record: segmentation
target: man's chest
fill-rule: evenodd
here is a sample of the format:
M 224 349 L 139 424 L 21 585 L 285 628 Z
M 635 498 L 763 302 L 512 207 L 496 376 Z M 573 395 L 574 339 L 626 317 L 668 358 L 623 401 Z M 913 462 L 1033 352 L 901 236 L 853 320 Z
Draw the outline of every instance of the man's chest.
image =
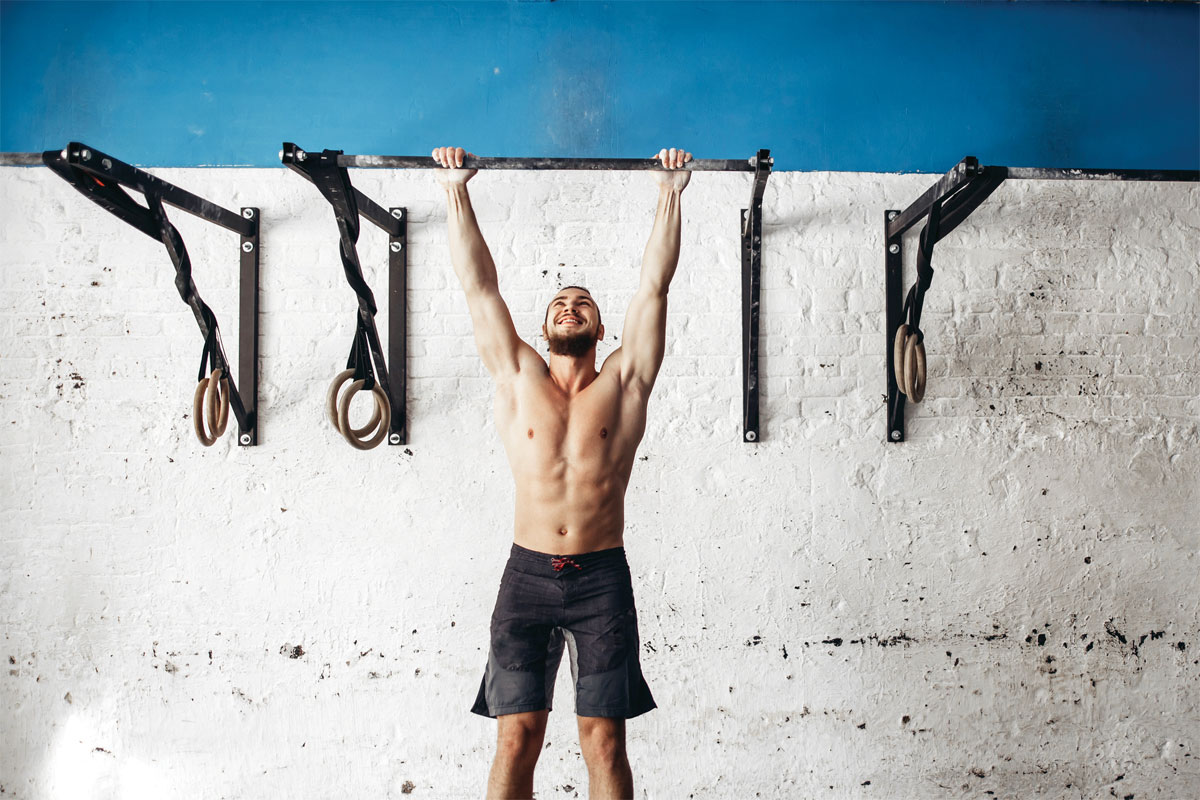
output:
M 599 380 L 571 398 L 552 385 L 515 387 L 509 397 L 497 395 L 497 423 L 509 452 L 536 462 L 565 462 L 576 465 L 586 462 L 605 463 L 629 446 L 631 413 L 627 400 L 615 385 L 600 384 Z

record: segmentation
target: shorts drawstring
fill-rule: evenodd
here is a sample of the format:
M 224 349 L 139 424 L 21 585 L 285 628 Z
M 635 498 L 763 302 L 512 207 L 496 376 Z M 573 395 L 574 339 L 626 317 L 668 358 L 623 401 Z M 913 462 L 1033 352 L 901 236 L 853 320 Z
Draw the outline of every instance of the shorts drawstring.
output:
M 568 557 L 551 557 L 551 564 L 556 572 L 561 572 L 565 567 L 569 565 L 574 567 L 578 570 L 582 570 L 581 566 L 570 558 Z

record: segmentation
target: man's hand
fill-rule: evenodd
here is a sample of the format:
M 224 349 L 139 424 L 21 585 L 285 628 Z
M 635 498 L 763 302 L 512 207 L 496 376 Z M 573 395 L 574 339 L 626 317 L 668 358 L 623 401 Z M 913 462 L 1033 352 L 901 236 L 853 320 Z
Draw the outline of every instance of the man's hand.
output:
M 682 191 L 689 183 L 691 171 L 679 169 L 687 162 L 692 160 L 692 154 L 680 149 L 670 148 L 672 149 L 662 149 L 656 157 L 661 160 L 665 171 L 655 171 L 655 175 L 661 188 Z
M 476 174 L 477 170 L 460 168 L 463 162 L 464 156 L 474 157 L 474 154 L 466 153 L 462 147 L 439 147 L 432 150 L 432 156 L 436 163 L 449 169 L 435 170 L 435 177 L 441 184 L 447 188 L 458 185 L 464 185 Z

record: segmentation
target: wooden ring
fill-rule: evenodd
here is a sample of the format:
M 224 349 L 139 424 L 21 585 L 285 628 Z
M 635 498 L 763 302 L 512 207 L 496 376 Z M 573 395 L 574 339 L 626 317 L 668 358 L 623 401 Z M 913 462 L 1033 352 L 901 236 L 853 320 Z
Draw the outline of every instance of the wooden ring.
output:
M 348 418 L 349 407 L 352 399 L 364 386 L 365 380 L 355 380 L 338 401 L 338 428 L 350 445 L 360 450 L 369 450 L 377 446 L 387 435 L 391 419 L 390 405 L 387 397 L 377 382 L 372 389 L 377 411 L 381 417 L 374 435 L 370 439 L 359 438 L 359 434 L 351 429 Z
M 926 352 L 922 338 L 916 344 L 914 351 L 916 358 L 916 366 L 913 383 L 913 387 L 915 394 L 913 399 L 915 403 L 922 401 L 925 395 L 927 382 L 926 359 Z
M 337 375 L 331 384 L 327 393 L 326 402 L 327 413 L 331 423 L 339 433 L 345 434 L 339 417 L 338 408 L 339 393 L 343 384 L 354 375 L 354 369 L 347 369 Z M 356 436 L 361 436 L 374 430 L 380 419 L 380 410 L 377 403 L 373 408 L 372 415 L 366 424 L 360 428 L 352 429 L 352 433 Z
M 326 405 L 327 415 L 331 423 L 339 433 L 342 433 L 338 420 L 338 397 L 342 384 L 354 375 L 354 370 L 348 369 L 338 374 L 330 385 L 326 397 Z
M 204 424 L 204 403 L 206 392 L 209 382 L 209 378 L 203 378 L 199 382 L 194 394 L 193 403 L 193 420 L 195 433 L 202 446 L 209 447 L 214 443 L 216 437 L 207 435 Z
M 916 365 L 910 362 L 908 358 L 908 345 L 916 338 L 915 334 L 910 333 L 906 339 L 904 351 L 905 351 L 905 357 L 903 361 L 903 375 L 902 390 L 911 402 L 913 393 L 913 388 L 911 382 L 911 372 Z
M 926 361 L 924 345 L 916 334 L 911 334 L 906 344 L 905 353 L 905 391 L 912 403 L 919 403 L 923 398 L 925 393 L 926 379 Z
M 211 373 L 206 394 L 207 422 L 214 440 L 223 435 L 227 427 L 230 395 L 228 379 L 219 367 Z
M 893 370 L 896 384 L 901 392 L 907 394 L 905 390 L 904 379 L 905 348 L 909 332 L 908 324 L 901 324 L 897 330 L 894 342 L 893 355 Z

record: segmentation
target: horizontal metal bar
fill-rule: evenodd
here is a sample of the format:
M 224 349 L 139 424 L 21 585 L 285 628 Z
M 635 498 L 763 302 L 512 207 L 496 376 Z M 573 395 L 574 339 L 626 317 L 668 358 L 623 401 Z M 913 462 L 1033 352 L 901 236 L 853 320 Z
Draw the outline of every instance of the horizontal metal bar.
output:
M 42 152 L 33 153 L 3 152 L 0 155 L 0 166 L 43 166 Z
M 1008 167 L 1007 174 L 1008 179 L 1071 180 L 1161 181 L 1192 182 L 1200 182 L 1200 171 L 1194 170 L 1121 170 L 1053 168 L 1026 168 Z
M 463 168 L 478 169 L 543 170 L 653 170 L 662 168 L 660 160 L 647 158 L 531 158 L 504 157 L 476 157 L 464 159 Z M 442 168 L 429 156 L 402 156 L 340 155 L 337 166 L 351 168 L 380 168 L 435 169 Z M 698 171 L 752 172 L 757 168 L 753 159 L 732 160 L 697 159 L 684 164 L 683 170 Z

